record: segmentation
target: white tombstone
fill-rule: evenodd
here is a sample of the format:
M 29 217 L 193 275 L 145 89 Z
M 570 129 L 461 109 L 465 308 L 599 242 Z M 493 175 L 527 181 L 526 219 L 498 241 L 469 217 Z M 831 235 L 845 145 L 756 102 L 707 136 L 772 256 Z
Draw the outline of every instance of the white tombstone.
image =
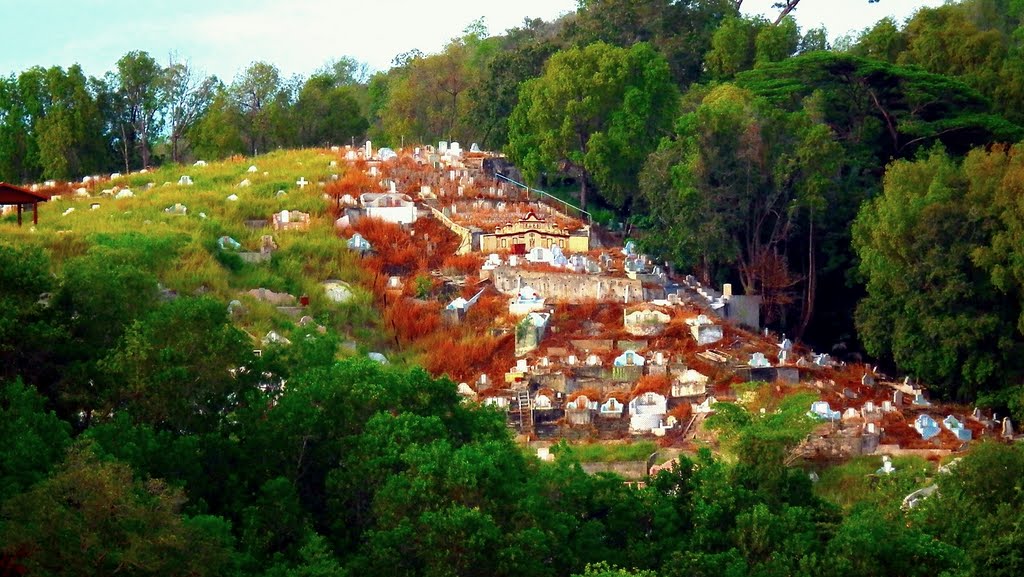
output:
M 250 165 L 248 168 L 247 172 L 250 173 L 254 173 L 258 172 L 258 168 L 254 165 Z
M 366 140 L 364 147 L 364 155 L 365 159 L 369 160 L 372 156 L 372 143 L 370 140 Z
M 309 183 L 304 177 L 300 177 L 300 178 L 297 182 L 296 180 L 296 184 L 300 189 L 304 189 L 305 186 L 309 184 Z
M 528 370 L 528 364 L 526 359 L 518 359 L 516 365 L 516 372 L 521 373 L 526 373 Z

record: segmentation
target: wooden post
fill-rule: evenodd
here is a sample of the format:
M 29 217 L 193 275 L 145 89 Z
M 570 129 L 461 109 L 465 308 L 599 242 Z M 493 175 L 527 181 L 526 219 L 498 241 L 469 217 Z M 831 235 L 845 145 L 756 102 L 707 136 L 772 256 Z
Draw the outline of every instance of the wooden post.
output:
M 17 207 L 17 221 L 19 228 L 22 224 L 22 204 L 18 202 Z
M 38 224 L 38 202 L 34 203 L 33 204 L 33 223 L 36 227 Z

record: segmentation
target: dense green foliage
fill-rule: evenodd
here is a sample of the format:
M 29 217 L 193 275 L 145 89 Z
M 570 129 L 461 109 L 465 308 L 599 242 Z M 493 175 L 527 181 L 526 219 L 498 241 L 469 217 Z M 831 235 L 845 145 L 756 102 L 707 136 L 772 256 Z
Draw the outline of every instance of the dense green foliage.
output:
M 1003 560 L 1019 541 L 1016 533 L 1024 507 L 1016 483 L 1024 458 L 1019 448 L 985 444 L 939 478 L 941 492 L 922 508 L 905 514 L 898 507 L 900 484 L 869 486 L 847 513 L 816 496 L 805 472 L 783 465 L 786 448 L 803 434 L 805 397 L 787 399 L 764 415 L 722 405 L 716 426 L 730 433 L 740 461 L 730 465 L 704 450 L 653 478 L 645 488 L 629 488 L 612 476 L 587 476 L 565 455 L 550 465 L 525 456 L 512 442 L 499 412 L 460 403 L 452 381 L 432 379 L 421 370 L 388 368 L 368 360 L 351 360 L 313 368 L 295 367 L 283 392 L 248 386 L 236 404 L 228 417 L 200 432 L 185 431 L 165 420 L 146 424 L 147 407 L 128 406 L 92 423 L 72 444 L 66 424 L 43 408 L 44 398 L 18 382 L 6 384 L 0 397 L 5 434 L 0 441 L 5 466 L 0 468 L 0 549 L 12 566 L 43 574 L 72 575 L 122 571 L 140 575 L 287 575 L 298 574 L 503 575 L 879 575 L 969 575 L 1006 566 Z M 975 547 L 978 531 L 999 537 L 984 547 Z
M 520 101 L 509 121 L 509 153 L 512 160 L 522 167 L 528 177 L 536 179 L 543 173 L 561 169 L 577 175 L 580 183 L 580 207 L 586 210 L 588 185 L 596 184 L 607 202 L 628 212 L 633 203 L 633 187 L 644 160 L 667 130 L 669 121 L 676 111 L 678 97 L 666 62 L 648 45 L 640 43 L 627 50 L 598 42 L 581 49 L 573 48 L 556 54 L 548 61 L 542 76 L 524 84 L 520 93 Z
M 1019 575 L 1024 541 L 1024 453 L 1019 446 L 983 444 L 942 473 L 919 461 L 897 461 L 897 475 L 878 477 L 873 458 L 825 471 L 817 487 L 785 458 L 810 428 L 803 396 L 721 405 L 708 426 L 719 434 L 721 454 L 701 450 L 637 489 L 611 476 L 585 476 L 568 449 L 552 464 L 524 455 L 495 411 L 460 403 L 453 383 L 410 369 L 339 356 L 341 341 L 380 342 L 368 299 L 322 309 L 323 334 L 274 319 L 272 306 L 254 302 L 244 332 L 223 306 L 229 297 L 257 285 L 301 294 L 321 279 L 352 271 L 331 229 L 288 240 L 262 269 L 216 250 L 212 240 L 226 233 L 255 243 L 240 221 L 285 208 L 273 193 L 289 181 L 266 181 L 238 206 L 213 212 L 225 195 L 197 186 L 186 199 L 212 216 L 191 229 L 149 207 L 147 233 L 129 232 L 141 215 L 115 215 L 99 224 L 71 214 L 60 233 L 45 227 L 0 244 L 0 567 L 49 575 L 525 575 L 530 576 Z M 575 185 L 581 204 L 613 212 L 652 254 L 711 283 L 730 281 L 764 297 L 768 324 L 824 345 L 840 340 L 932 385 L 936 395 L 997 406 L 1024 417 L 1024 213 L 1024 128 L 1024 4 L 1016 0 L 968 0 L 921 10 L 903 25 L 888 19 L 829 48 L 824 30 L 801 30 L 789 14 L 798 2 L 781 2 L 777 21 L 744 18 L 732 0 L 588 0 L 557 22 L 532 21 L 493 37 L 476 21 L 437 54 L 402 53 L 391 69 L 370 75 L 357 62 L 342 58 L 307 79 L 285 78 L 271 63 L 255 62 L 228 84 L 176 62 L 165 68 L 144 52 L 129 51 L 105 78 L 87 78 L 79 67 L 38 67 L 0 78 L 0 180 L 25 182 L 302 146 L 344 144 L 369 135 L 379 146 L 452 139 L 504 149 L 533 181 Z M 250 333 L 287 332 L 295 344 L 252 355 Z M 934 482 L 940 490 L 913 511 L 899 509 L 903 494 Z M 177 179 L 178 164 L 169 164 L 128 184 Z M 319 197 L 286 208 L 326 212 Z M 155 188 L 168 203 L 186 200 L 184 193 Z M 210 170 L 209 179 L 226 183 L 237 174 Z
M 1021 216 L 1019 204 L 1024 153 L 1020 145 L 1009 149 L 1002 147 L 972 151 L 961 163 L 938 149 L 918 160 L 893 163 L 886 175 L 884 193 L 864 206 L 854 228 L 854 243 L 860 257 L 860 270 L 867 282 L 868 296 L 858 307 L 857 323 L 869 353 L 891 356 L 903 367 L 957 398 L 974 399 L 981 391 L 998 391 L 1010 383 L 1020 383 L 1021 371 L 1020 356 L 1024 340 L 1018 260 Z

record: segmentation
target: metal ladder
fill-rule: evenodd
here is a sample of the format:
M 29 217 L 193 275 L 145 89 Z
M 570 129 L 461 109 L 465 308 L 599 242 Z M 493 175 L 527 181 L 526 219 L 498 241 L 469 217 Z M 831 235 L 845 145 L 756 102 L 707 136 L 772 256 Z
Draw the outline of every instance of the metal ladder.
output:
M 531 406 L 529 389 L 520 389 L 517 393 L 519 424 L 519 428 L 521 432 L 532 432 L 533 426 L 533 414 Z

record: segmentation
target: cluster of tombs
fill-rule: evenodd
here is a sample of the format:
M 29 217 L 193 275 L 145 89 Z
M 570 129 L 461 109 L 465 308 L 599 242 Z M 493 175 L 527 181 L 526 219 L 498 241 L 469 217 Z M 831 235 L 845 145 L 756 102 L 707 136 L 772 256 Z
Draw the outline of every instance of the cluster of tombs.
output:
M 716 290 L 689 276 L 677 279 L 627 241 L 624 246 L 601 246 L 583 213 L 506 178 L 502 158 L 479 153 L 474 145 L 468 155 L 455 143 L 440 142 L 437 147 L 416 148 L 411 154 L 423 171 L 383 165 L 399 157 L 387 148 L 374 153 L 370 145 L 345 151 L 347 161 L 366 161 L 368 177 L 376 178 L 380 189 L 340 199 L 345 210 L 337 225 L 343 229 L 358 218 L 372 217 L 408 227 L 419 218 L 435 218 L 460 238 L 458 254 L 480 254 L 480 278 L 486 287 L 451 300 L 441 313 L 446 323 L 459 323 L 488 289 L 508 298 L 508 314 L 516 319 L 513 365 L 505 375 L 479 374 L 475 381 L 458 385 L 461 395 L 507 410 L 510 425 L 538 437 L 565 435 L 570 430 L 596 431 L 599 436 L 638 434 L 662 436 L 674 430 L 685 436 L 713 407 L 715 399 L 732 395 L 731 382 L 760 381 L 790 385 L 818 384 L 822 398 L 808 412 L 825 424 L 807 445 L 820 442 L 850 453 L 872 452 L 887 442 L 906 445 L 908 436 L 945 447 L 1003 426 L 979 414 L 935 418 L 914 414 L 925 407 L 921 389 L 896 390 L 892 398 L 882 399 L 872 371 L 844 365 L 827 355 L 795 350 L 789 339 L 774 340 L 760 333 L 760 297 L 734 294 L 729 284 Z M 589 302 L 614 303 L 622 307 L 622 322 L 613 332 L 626 338 L 562 334 L 558 346 L 544 346 L 548 335 L 558 328 L 563 306 Z M 666 342 L 664 335 L 673 323 L 684 325 L 689 347 L 678 347 L 679 330 Z M 356 233 L 348 239 L 348 248 L 365 254 L 374 248 Z M 856 374 L 857 386 L 837 386 L 852 375 Z M 750 329 L 753 333 L 728 332 L 727 327 Z
M 664 353 L 640 354 L 635 349 L 647 346 L 642 341 L 577 341 L 572 348 L 549 348 L 546 355 L 535 359 L 532 364 L 526 359 L 520 359 L 505 377 L 505 382 L 493 386 L 483 374 L 475 389 L 462 382 L 459 387 L 460 394 L 506 410 L 512 425 L 534 432 L 541 437 L 561 434 L 564 427 L 594 427 L 607 433 L 626 432 L 664 436 L 669 430 L 690 426 L 696 415 L 709 413 L 716 399 L 709 393 L 709 377 L 687 366 L 680 357 L 670 358 Z M 639 390 L 636 385 L 645 375 L 664 377 L 654 382 L 656 390 Z M 607 356 L 606 351 L 615 354 L 610 363 L 603 360 Z M 592 352 L 577 356 L 577 350 Z

